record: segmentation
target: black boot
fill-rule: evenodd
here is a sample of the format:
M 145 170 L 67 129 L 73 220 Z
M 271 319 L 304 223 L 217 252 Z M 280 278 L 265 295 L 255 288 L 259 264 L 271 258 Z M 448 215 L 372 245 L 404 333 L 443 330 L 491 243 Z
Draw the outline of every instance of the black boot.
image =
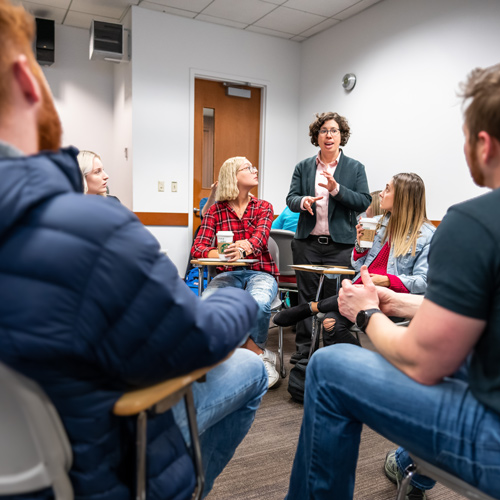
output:
M 310 308 L 309 303 L 305 303 L 288 309 L 283 310 L 275 315 L 273 319 L 274 323 L 279 326 L 291 326 L 302 320 L 303 320 L 313 315 Z

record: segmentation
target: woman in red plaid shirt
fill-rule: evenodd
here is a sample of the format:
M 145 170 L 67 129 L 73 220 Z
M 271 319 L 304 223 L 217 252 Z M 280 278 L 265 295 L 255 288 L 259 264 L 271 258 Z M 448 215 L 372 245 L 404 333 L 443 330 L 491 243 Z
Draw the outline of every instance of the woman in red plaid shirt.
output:
M 280 379 L 276 367 L 276 354 L 265 348 L 271 312 L 270 307 L 277 293 L 277 280 L 278 270 L 269 252 L 267 244 L 274 214 L 272 205 L 268 202 L 257 198 L 250 194 L 250 190 L 258 184 L 258 171 L 246 157 L 235 157 L 226 160 L 220 169 L 216 200 L 205 215 L 191 252 L 193 258 L 218 258 L 218 251 L 216 245 L 216 232 L 221 231 L 232 231 L 234 234 L 233 243 L 224 251 L 228 261 L 233 262 L 239 259 L 257 259 L 258 261 L 245 267 L 236 267 L 226 266 L 217 268 L 218 275 L 208 285 L 206 292 L 225 287 L 234 287 L 247 290 L 259 305 L 259 312 L 254 326 L 249 333 L 249 337 L 243 346 L 259 355 L 265 364 L 269 379 L 269 388 Z

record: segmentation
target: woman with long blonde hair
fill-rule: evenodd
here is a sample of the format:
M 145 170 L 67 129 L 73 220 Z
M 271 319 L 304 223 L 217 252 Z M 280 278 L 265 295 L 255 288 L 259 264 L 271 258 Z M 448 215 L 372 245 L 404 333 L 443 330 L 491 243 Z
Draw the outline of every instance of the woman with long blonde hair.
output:
M 375 285 L 386 287 L 401 293 L 424 294 L 427 286 L 427 258 L 430 244 L 435 228 L 428 220 L 426 216 L 425 187 L 421 178 L 416 173 L 401 173 L 395 175 L 380 194 L 380 206 L 384 214 L 376 217 L 378 223 L 372 248 L 366 249 L 358 246 L 364 230 L 360 224 L 356 225 L 357 241 L 351 257 L 351 264 L 358 273 L 353 280 L 354 285 L 361 282 L 359 271 L 362 265 L 366 265 Z M 312 302 L 282 311 L 274 317 L 274 323 L 283 326 L 289 326 L 303 319 L 319 312 L 326 313 L 324 321 L 324 344 L 347 343 L 359 344 L 349 330 L 353 323 L 338 312 L 337 295 L 318 302 Z
M 220 170 L 215 202 L 204 215 L 202 224 L 193 244 L 191 254 L 193 258 L 219 258 L 216 243 L 216 232 L 221 231 L 232 231 L 234 235 L 233 242 L 224 252 L 229 265 L 217 268 L 218 275 L 212 279 L 207 288 L 207 293 L 217 288 L 230 287 L 242 288 L 249 292 L 259 304 L 259 311 L 254 328 L 250 332 L 249 337 L 243 347 L 251 350 L 261 357 L 268 373 L 270 387 L 278 381 L 279 377 L 276 367 L 276 354 L 265 348 L 271 312 L 270 306 L 277 294 L 277 280 L 278 270 L 268 250 L 268 240 L 273 218 L 273 207 L 269 202 L 261 200 L 250 194 L 251 189 L 258 186 L 258 171 L 246 157 L 234 157 L 225 161 Z M 246 258 L 257 260 L 244 267 L 231 267 L 231 262 Z

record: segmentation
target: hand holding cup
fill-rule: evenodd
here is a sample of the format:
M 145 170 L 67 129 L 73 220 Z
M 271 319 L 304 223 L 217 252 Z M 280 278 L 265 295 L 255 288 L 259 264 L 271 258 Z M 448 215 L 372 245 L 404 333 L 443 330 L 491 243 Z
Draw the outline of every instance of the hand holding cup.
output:
M 357 224 L 356 227 L 357 235 L 357 239 L 358 245 L 360 245 L 360 241 L 363 234 L 363 227 L 361 224 Z
M 356 227 L 357 231 L 358 243 L 361 248 L 372 248 L 376 232 L 378 222 L 377 219 L 371 218 L 361 218 L 359 222 L 360 224 Z M 361 224 L 361 231 L 357 228 Z
M 234 235 L 232 231 L 218 231 L 216 235 L 217 239 L 218 254 L 220 260 L 228 260 L 226 254 L 226 250 L 229 246 L 233 244 L 233 239 Z M 232 255 L 232 251 L 229 253 Z M 240 253 L 237 251 L 238 255 Z
M 233 262 L 241 258 L 242 258 L 242 256 L 238 246 L 237 247 L 236 243 L 232 243 L 224 250 L 225 260 L 232 262 Z

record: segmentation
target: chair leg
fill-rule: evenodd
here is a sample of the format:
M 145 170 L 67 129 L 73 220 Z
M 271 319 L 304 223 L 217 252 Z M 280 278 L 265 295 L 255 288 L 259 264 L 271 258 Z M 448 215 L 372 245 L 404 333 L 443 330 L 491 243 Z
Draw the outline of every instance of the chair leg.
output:
M 286 369 L 284 365 L 284 361 L 283 342 L 283 328 L 281 325 L 279 328 L 279 348 L 278 346 L 280 365 L 280 372 L 281 378 L 285 378 L 286 376 Z
M 198 500 L 201 498 L 203 491 L 205 482 L 199 438 L 196 420 L 196 413 L 191 385 L 186 391 L 184 398 L 188 420 L 192 446 L 195 469 L 197 480 L 197 484 L 192 496 L 192 500 Z
M 405 500 L 407 490 L 412 478 L 416 471 L 416 467 L 411 463 L 406 469 L 404 477 L 399 486 L 398 492 L 396 500 Z
M 146 458 L 147 436 L 147 415 L 145 411 L 143 411 L 138 414 L 137 418 L 136 441 L 136 467 L 137 471 L 136 484 L 136 500 L 146 500 Z
M 316 317 L 318 316 L 314 314 L 312 324 L 312 338 L 311 345 L 308 357 L 309 360 L 315 350 L 319 347 L 319 341 L 323 334 L 323 322 Z

